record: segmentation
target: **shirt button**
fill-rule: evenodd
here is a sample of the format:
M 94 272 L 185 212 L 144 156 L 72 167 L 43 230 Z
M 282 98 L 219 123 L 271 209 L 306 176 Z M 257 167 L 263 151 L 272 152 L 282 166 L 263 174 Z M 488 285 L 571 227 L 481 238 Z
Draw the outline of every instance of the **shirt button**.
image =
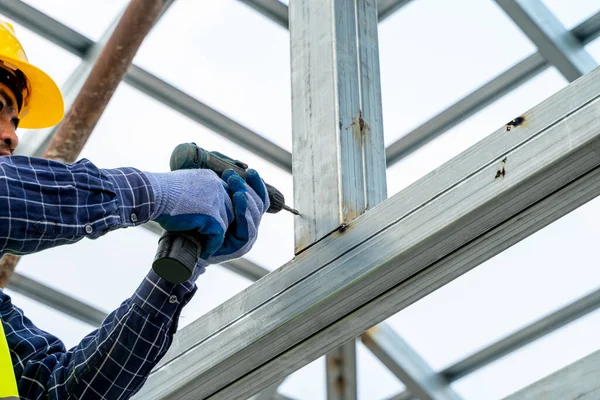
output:
M 169 298 L 169 302 L 172 303 L 176 303 L 178 300 L 177 296 L 173 295 L 172 294 Z
M 85 231 L 87 234 L 91 234 L 93 231 L 93 230 L 92 226 L 88 224 L 89 225 L 85 225 Z
M 131 213 L 130 215 L 130 219 L 132 223 L 136 223 L 138 221 L 138 217 L 135 213 Z

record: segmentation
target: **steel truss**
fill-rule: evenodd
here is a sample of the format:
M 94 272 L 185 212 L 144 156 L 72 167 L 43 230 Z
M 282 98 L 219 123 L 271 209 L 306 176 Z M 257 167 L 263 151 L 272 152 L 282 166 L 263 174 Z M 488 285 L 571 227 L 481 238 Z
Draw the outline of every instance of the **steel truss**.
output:
M 397 396 L 404 399 L 415 393 L 425 399 L 455 398 L 447 384 L 599 306 L 598 296 L 593 294 L 439 373 L 432 372 L 410 348 L 403 350 L 395 363 L 391 343 L 401 348 L 401 338 L 380 333 L 390 331 L 383 323 L 376 331 L 367 329 L 599 194 L 596 149 L 599 122 L 593 120 L 600 86 L 598 71 L 588 73 L 597 65 L 582 48 L 600 34 L 600 12 L 568 32 L 539 1 L 496 0 L 540 50 L 387 148 L 383 150 L 378 87 L 377 53 L 357 55 L 362 60 L 370 60 L 366 70 L 354 71 L 341 61 L 331 67 L 340 73 L 334 91 L 347 90 L 348 79 L 357 79 L 358 93 L 343 94 L 337 115 L 321 116 L 351 123 L 350 131 L 362 134 L 336 150 L 343 161 L 341 170 L 331 175 L 330 181 L 342 189 L 341 201 L 321 196 L 323 210 L 314 209 L 314 217 L 296 224 L 296 259 L 279 269 L 278 279 L 270 275 L 181 331 L 170 351 L 141 392 L 176 397 L 245 398 L 266 389 L 253 398 L 280 398 L 275 389 L 288 374 L 343 343 L 350 343 L 361 333 L 376 354 L 397 369 L 411 392 Z M 589 74 L 525 114 L 527 126 L 515 121 L 446 164 L 442 169 L 463 172 L 430 175 L 375 208 L 385 197 L 385 168 L 405 156 L 548 67 L 553 64 L 570 82 Z M 138 67 L 132 65 L 124 81 L 289 172 L 292 168 L 291 154 Z M 69 83 L 74 95 L 104 43 L 96 43 L 17 0 L 0 3 L 1 12 L 84 59 Z M 103 313 L 82 303 L 68 304 L 69 297 L 56 291 L 45 292 L 45 286 L 17 274 L 9 286 L 88 322 L 96 324 Z M 366 1 L 350 14 L 344 0 L 329 0 L 338 16 L 357 18 L 353 25 L 372 42 L 375 24 L 411 0 L 379 0 L 379 13 Z M 276 0 L 242 1 L 287 28 L 287 7 Z M 255 281 L 268 271 L 245 260 L 237 260 L 225 266 Z M 295 186 L 305 187 L 301 179 L 312 180 L 314 172 L 307 171 L 306 162 L 294 162 Z M 256 329 L 241 321 L 256 318 L 260 321 L 276 309 L 285 315 Z M 51 136 L 49 131 L 43 141 L 29 142 L 25 154 L 39 155 Z M 318 146 L 314 140 L 329 141 L 325 136 L 307 139 L 315 149 L 312 158 L 331 151 L 334 145 Z M 330 278 L 352 259 L 364 264 L 337 279 Z M 253 333 L 244 340 L 248 348 L 236 347 L 231 338 L 245 329 Z M 309 283 L 330 277 L 324 288 L 303 296 Z M 339 42 L 338 59 L 349 54 L 343 34 L 330 40 Z M 307 121 L 294 121 L 294 145 L 299 144 L 298 138 Z M 205 357 L 212 345 L 228 349 L 219 357 Z M 416 221 L 422 221 L 411 233 L 423 233 L 417 237 L 402 236 L 400 229 L 414 226 Z M 210 362 L 192 371 L 187 367 L 202 355 Z M 297 201 L 303 210 L 313 210 L 296 188 Z M 401 241 L 400 249 L 384 249 L 380 242 Z M 315 23 L 298 17 L 291 22 L 302 28 Z M 339 22 L 337 34 L 352 28 L 350 20 Z M 543 157 L 542 169 L 532 165 L 526 157 Z M 313 40 L 307 32 L 295 38 L 291 43 Z M 359 52 L 377 50 L 376 46 L 355 46 Z M 496 139 L 510 127 L 512 139 Z M 235 372 L 224 379 L 217 374 L 225 370 Z M 368 254 L 377 254 L 378 261 L 365 260 Z M 308 8 L 303 11 L 314 19 L 318 15 Z M 483 178 L 495 170 L 493 183 Z M 515 198 L 500 203 L 500 197 L 510 195 Z M 324 315 L 313 324 L 310 315 Z M 280 290 L 267 290 L 266 281 Z M 326 259 L 315 261 L 316 251 Z M 282 304 L 294 305 L 283 313 Z M 443 240 L 450 232 L 456 240 Z M 356 104 L 365 115 L 354 113 Z M 557 104 L 568 99 L 569 107 Z M 298 296 L 307 302 L 296 305 Z M 307 70 L 292 67 L 292 73 Z M 295 97 L 293 107 L 303 102 Z M 358 281 L 368 282 L 358 290 Z M 544 184 L 552 175 L 553 185 Z
M 142 398 L 243 398 L 273 383 L 378 323 L 600 194 L 600 158 L 598 154 L 600 134 L 600 69 L 596 69 L 509 123 L 424 178 L 307 248 L 288 263 L 185 328 L 177 336 L 172 347 L 140 393 Z

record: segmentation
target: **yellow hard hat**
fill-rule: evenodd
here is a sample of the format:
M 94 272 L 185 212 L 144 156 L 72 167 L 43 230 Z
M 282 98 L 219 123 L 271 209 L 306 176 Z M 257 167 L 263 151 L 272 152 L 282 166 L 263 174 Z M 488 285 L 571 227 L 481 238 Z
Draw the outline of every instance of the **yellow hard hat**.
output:
M 18 85 L 18 87 L 24 86 L 22 96 L 23 104 L 19 112 L 20 123 L 19 127 L 30 129 L 44 128 L 54 126 L 60 122 L 64 114 L 64 101 L 60 90 L 52 78 L 40 69 L 30 64 L 21 44 L 15 35 L 13 26 L 7 22 L 0 21 L 0 65 L 14 74 L 6 77 L 18 82 L 22 76 L 19 71 L 24 75 L 25 81 L 23 85 Z M 17 92 L 16 96 L 21 96 Z

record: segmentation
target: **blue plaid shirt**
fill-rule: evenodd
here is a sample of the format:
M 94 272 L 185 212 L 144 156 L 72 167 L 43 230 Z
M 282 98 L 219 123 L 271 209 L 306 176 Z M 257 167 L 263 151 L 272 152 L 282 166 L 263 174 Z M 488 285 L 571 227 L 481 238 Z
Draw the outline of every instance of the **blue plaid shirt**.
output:
M 166 352 L 172 342 L 181 310 L 190 300 L 197 288 L 192 282 L 174 285 L 162 280 L 151 269 L 135 292 L 107 317 L 100 328 L 91 332 L 75 347 L 67 350 L 58 338 L 36 327 L 11 300 L 9 296 L 0 290 L 0 316 L 7 338 L 21 399 L 128 399 L 144 384 L 149 373 Z M 72 164 L 65 164 L 49 160 L 20 156 L 0 157 L 0 253 L 28 254 L 56 246 L 74 243 L 84 238 L 97 238 L 112 230 L 140 225 L 148 221 L 152 214 L 154 195 L 147 178 L 134 168 L 100 169 L 84 159 Z

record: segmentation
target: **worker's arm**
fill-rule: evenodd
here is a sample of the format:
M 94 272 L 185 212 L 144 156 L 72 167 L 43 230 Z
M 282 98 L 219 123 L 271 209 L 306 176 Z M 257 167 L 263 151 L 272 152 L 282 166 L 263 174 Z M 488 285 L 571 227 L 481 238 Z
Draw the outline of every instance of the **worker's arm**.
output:
M 254 243 L 261 218 L 269 205 L 264 184 L 258 174 L 246 184 L 236 175 L 226 175 L 227 185 L 211 171 L 184 171 L 160 174 L 143 173 L 132 168 L 101 170 L 86 160 L 70 165 L 23 157 L 4 157 L 0 162 L 0 216 L 9 227 L 0 226 L 0 248 L 26 253 L 62 244 L 72 243 L 86 236 L 96 237 L 113 229 L 136 225 L 154 218 L 169 229 L 207 229 L 207 233 L 222 237 L 207 261 L 199 260 L 191 280 L 181 284 L 170 284 L 150 271 L 133 296 L 109 315 L 100 328 L 84 338 L 79 345 L 67 351 L 58 338 L 35 327 L 12 302 L 6 294 L 0 291 L 0 316 L 6 333 L 21 397 L 58 399 L 67 398 L 111 398 L 127 399 L 137 391 L 171 344 L 181 310 L 197 290 L 194 281 L 203 271 L 206 265 L 243 256 Z
M 85 159 L 72 164 L 66 164 L 50 160 L 20 156 L 0 157 L 0 254 L 9 253 L 21 255 L 40 251 L 48 248 L 76 242 L 85 237 L 96 238 L 112 230 L 134 226 L 147 222 L 150 218 L 154 201 L 154 195 L 147 178 L 143 173 L 133 168 L 101 169 Z
M 234 253 L 238 257 L 249 250 L 256 237 L 261 217 L 270 205 L 264 184 L 256 172 L 246 184 L 237 174 L 227 175 L 225 180 L 218 177 L 213 171 L 201 169 L 183 170 L 160 173 L 143 172 L 131 167 L 102 169 L 85 159 L 69 164 L 44 159 L 21 156 L 0 157 L 0 256 L 6 253 L 23 255 L 61 245 L 74 243 L 85 237 L 95 239 L 115 229 L 135 226 L 154 220 L 170 231 L 196 229 L 204 238 L 202 257 L 211 263 L 222 262 L 222 256 L 228 257 Z
M 67 350 L 58 338 L 37 328 L 23 313 L 20 309 L 13 305 L 9 296 L 0 290 L 0 313 L 11 354 L 21 399 L 45 399 L 54 400 L 70 398 L 77 399 L 127 399 L 141 387 L 150 372 L 170 346 L 180 313 L 196 291 L 196 286 L 190 281 L 180 284 L 169 284 L 150 271 L 133 296 L 125 301 L 107 317 L 100 328 L 90 333 L 74 348 Z

